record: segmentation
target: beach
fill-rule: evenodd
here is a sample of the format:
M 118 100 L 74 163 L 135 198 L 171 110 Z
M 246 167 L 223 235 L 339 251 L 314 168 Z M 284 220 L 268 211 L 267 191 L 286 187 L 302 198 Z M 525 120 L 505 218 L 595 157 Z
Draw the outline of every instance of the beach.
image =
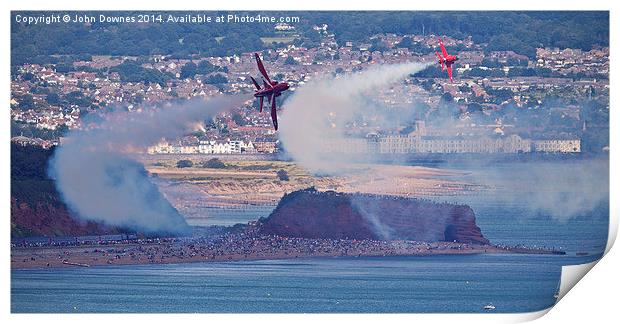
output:
M 14 244 L 11 248 L 11 269 L 72 267 L 79 266 L 87 267 L 91 266 L 211 262 L 308 258 L 314 257 L 413 256 L 497 253 L 544 254 L 562 254 L 562 252 L 547 249 L 447 242 L 423 242 L 399 240 L 389 241 L 364 240 L 291 238 L 272 235 L 258 235 L 255 231 L 249 230 L 244 232 L 204 237 L 135 239 L 106 241 L 80 241 L 46 244 Z
M 400 196 L 401 197 L 439 197 L 447 195 L 480 195 L 495 188 L 462 179 L 469 173 L 458 170 L 445 169 L 417 166 L 362 164 L 350 165 L 343 174 L 315 176 L 296 163 L 283 161 L 250 159 L 245 161 L 241 156 L 229 157 L 223 160 L 227 167 L 220 169 L 199 167 L 207 158 L 195 155 L 172 156 L 143 154 L 135 157 L 145 165 L 152 180 L 166 197 L 188 220 L 193 225 L 204 225 L 210 217 L 204 209 L 242 209 L 248 206 L 275 206 L 284 194 L 298 190 L 313 187 L 320 191 L 332 190 L 345 193 L 361 193 Z M 184 168 L 176 168 L 176 162 L 180 159 L 188 159 L 193 161 L 194 167 Z M 286 171 L 289 179 L 285 181 L 279 180 L 276 173 L 280 170 Z

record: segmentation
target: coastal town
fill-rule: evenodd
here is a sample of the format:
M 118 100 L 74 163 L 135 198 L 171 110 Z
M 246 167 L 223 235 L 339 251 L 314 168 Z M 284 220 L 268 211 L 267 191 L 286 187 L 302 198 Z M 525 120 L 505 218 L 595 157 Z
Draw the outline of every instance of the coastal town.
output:
M 467 37 L 460 39 L 441 36 L 448 47 L 459 55 L 454 84 L 442 75 L 440 68 L 432 66 L 372 95 L 374 100 L 392 113 L 409 116 L 387 128 L 372 122 L 376 116 L 368 116 L 350 126 L 347 139 L 324 143 L 324 150 L 357 153 L 409 154 L 418 153 L 587 153 L 601 154 L 610 148 L 595 135 L 606 130 L 604 124 L 582 102 L 608 103 L 592 109 L 609 113 L 609 47 L 600 47 L 587 51 L 579 49 L 538 48 L 534 58 L 510 51 L 493 51 Z M 58 63 L 42 64 L 28 63 L 12 67 L 11 87 L 12 143 L 48 147 L 61 144 L 68 130 L 81 129 L 92 116 L 119 108 L 129 114 L 171 100 L 209 97 L 221 94 L 251 93 L 253 87 L 250 77 L 255 69 L 252 52 L 228 56 L 179 58 L 172 55 L 118 56 L 77 55 L 57 58 Z M 296 42 L 299 35 L 294 25 L 279 23 L 274 26 L 273 32 L 277 37 L 263 39 L 265 48 L 261 53 L 272 74 L 291 85 L 291 95 L 305 84 L 326 76 L 336 77 L 370 68 L 376 65 L 409 62 L 434 62 L 437 35 L 413 35 L 379 34 L 370 36 L 366 42 L 338 42 L 327 24 L 314 25 L 311 37 L 317 40 L 312 48 Z M 255 100 L 248 100 L 242 106 L 199 124 L 194 131 L 180 138 L 165 138 L 140 152 L 152 154 L 272 154 L 282 150 L 268 114 L 259 112 Z M 546 125 L 532 127 L 531 121 L 537 121 Z M 449 127 L 443 122 L 446 116 L 450 119 Z M 286 95 L 281 108 L 286 111 Z

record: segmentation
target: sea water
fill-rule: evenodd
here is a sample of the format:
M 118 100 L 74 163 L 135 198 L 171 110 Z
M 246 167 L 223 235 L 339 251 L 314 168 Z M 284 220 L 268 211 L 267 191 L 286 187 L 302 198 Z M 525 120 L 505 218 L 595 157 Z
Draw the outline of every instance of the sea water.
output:
M 308 313 L 319 312 L 355 313 L 380 312 L 483 312 L 483 307 L 489 303 L 496 306 L 496 312 L 526 312 L 544 309 L 554 305 L 562 263 L 572 262 L 569 257 L 546 255 L 447 255 L 439 256 L 312 258 L 306 259 L 248 261 L 223 263 L 111 266 L 12 271 L 11 312 L 93 312 L 97 313 L 118 312 L 173 312 L 177 313 L 210 312 Z
M 111 266 L 84 268 L 11 270 L 11 312 L 50 312 L 265 312 L 270 313 L 293 312 L 483 312 L 482 306 L 491 303 L 496 306 L 495 312 L 527 312 L 545 309 L 555 304 L 554 295 L 559 288 L 561 266 L 591 262 L 601 257 L 607 240 L 609 216 L 609 197 L 604 197 L 594 208 L 575 213 L 568 208 L 563 212 L 527 203 L 533 191 L 546 189 L 538 181 L 539 175 L 527 176 L 531 167 L 547 168 L 558 183 L 558 189 L 568 193 L 566 200 L 581 192 L 566 188 L 560 177 L 587 167 L 588 160 L 568 163 L 534 164 L 502 164 L 507 170 L 480 179 L 484 169 L 462 167 L 468 173 L 463 180 L 476 181 L 496 189 L 465 196 L 441 196 L 432 199 L 470 204 L 475 212 L 477 223 L 486 237 L 496 244 L 554 248 L 566 251 L 566 255 L 529 255 L 497 254 L 390 257 L 353 257 L 247 261 L 223 263 Z M 512 174 L 521 185 L 507 188 L 502 174 Z M 211 219 L 213 224 L 229 222 L 224 212 Z M 242 214 L 234 213 L 235 220 L 246 221 Z M 608 177 L 608 165 L 601 170 Z M 253 212 L 247 220 L 257 219 Z

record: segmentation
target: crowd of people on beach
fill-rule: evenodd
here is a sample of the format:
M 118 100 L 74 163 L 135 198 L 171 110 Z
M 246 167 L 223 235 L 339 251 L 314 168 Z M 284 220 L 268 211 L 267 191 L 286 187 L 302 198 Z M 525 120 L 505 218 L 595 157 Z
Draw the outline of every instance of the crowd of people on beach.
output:
M 24 267 L 30 265 L 48 266 L 61 263 L 98 264 L 127 264 L 241 260 L 289 258 L 323 256 L 375 256 L 427 254 L 443 250 L 465 250 L 474 248 L 468 244 L 451 242 L 384 241 L 372 240 L 300 238 L 261 234 L 258 228 L 248 227 L 242 230 L 209 236 L 203 236 L 168 238 L 127 238 L 115 240 L 80 240 L 57 242 L 24 242 L 12 243 L 12 263 L 22 263 Z
M 12 243 L 11 256 L 12 263 L 17 267 L 55 266 L 60 264 L 81 265 L 164 263 L 269 259 L 275 259 L 326 256 L 378 256 L 444 254 L 522 251 L 525 253 L 538 250 L 544 252 L 543 248 L 534 248 L 469 244 L 457 242 L 429 242 L 398 240 L 393 241 L 345 239 L 304 238 L 262 234 L 258 226 L 247 226 L 243 228 L 212 235 L 199 235 L 186 237 L 148 238 L 135 236 L 116 239 L 89 240 L 49 241 L 30 242 L 25 241 Z
M 108 245 L 131 244 L 135 243 L 142 244 L 157 244 L 171 242 L 179 239 L 177 238 L 156 237 L 152 238 L 141 238 L 134 235 L 127 235 L 121 237 L 112 239 L 99 237 L 97 238 L 93 238 L 75 237 L 72 239 L 67 238 L 59 239 L 48 238 L 47 240 L 32 240 L 24 239 L 11 241 L 11 248 L 25 248 L 48 247 L 76 247 L 85 246 Z

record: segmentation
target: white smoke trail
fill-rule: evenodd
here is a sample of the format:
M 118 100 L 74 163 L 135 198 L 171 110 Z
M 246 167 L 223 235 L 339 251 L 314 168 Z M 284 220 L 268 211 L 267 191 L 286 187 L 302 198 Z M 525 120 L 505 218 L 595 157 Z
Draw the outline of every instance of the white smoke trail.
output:
M 409 75 L 417 72 L 427 67 L 430 63 L 414 63 L 387 65 L 371 68 L 359 73 L 346 75 L 338 78 L 328 77 L 314 81 L 298 89 L 285 104 L 279 137 L 288 153 L 311 172 L 333 174 L 343 172 L 352 161 L 347 160 L 343 154 L 328 152 L 325 148 L 326 142 L 338 143 L 345 139 L 345 125 L 353 120 L 356 113 L 362 105 L 362 95 L 375 89 L 378 91 L 387 85 L 400 81 Z
M 127 114 L 121 111 L 116 111 L 104 116 L 104 120 L 87 124 L 83 130 L 73 131 L 67 136 L 66 143 L 57 148 L 49 166 L 50 176 L 55 179 L 56 187 L 71 210 L 75 211 L 81 218 L 149 233 L 183 234 L 189 230 L 189 226 L 178 212 L 163 196 L 149 179 L 143 166 L 125 154 L 126 150 L 146 147 L 157 143 L 162 138 L 175 138 L 192 128 L 196 121 L 205 120 L 224 110 L 232 108 L 241 104 L 246 96 L 229 96 L 213 98 L 207 101 L 201 100 L 193 100 L 180 104 L 144 110 L 138 113 Z

